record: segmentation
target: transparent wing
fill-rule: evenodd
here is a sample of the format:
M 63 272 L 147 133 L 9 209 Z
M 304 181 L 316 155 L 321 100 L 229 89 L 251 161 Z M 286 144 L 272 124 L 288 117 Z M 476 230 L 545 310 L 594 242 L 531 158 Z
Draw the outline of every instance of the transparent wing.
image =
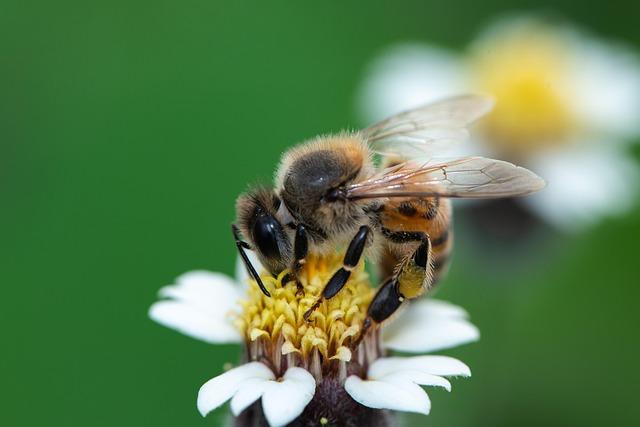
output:
M 422 163 L 408 162 L 386 169 L 366 180 L 345 188 L 346 198 L 353 200 L 368 198 L 419 197 L 431 197 L 436 196 L 456 198 L 492 198 L 522 196 L 538 191 L 545 186 L 545 181 L 529 170 L 503 161 L 480 157 L 467 157 L 439 163 L 433 162 Z
M 463 95 L 442 100 L 398 114 L 360 131 L 369 143 L 372 150 L 384 156 L 408 159 L 423 157 L 432 157 L 443 152 L 453 143 L 465 141 L 469 135 L 466 127 L 491 110 L 494 101 L 489 97 L 480 95 Z

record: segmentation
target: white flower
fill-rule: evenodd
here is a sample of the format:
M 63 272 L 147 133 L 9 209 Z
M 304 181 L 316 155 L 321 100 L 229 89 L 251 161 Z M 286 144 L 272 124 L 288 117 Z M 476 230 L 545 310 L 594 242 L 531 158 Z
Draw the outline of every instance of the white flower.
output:
M 466 92 L 481 92 L 493 95 L 497 102 L 493 113 L 479 123 L 474 148 L 467 147 L 466 153 L 485 154 L 522 163 L 546 179 L 548 185 L 546 189 L 522 201 L 549 223 L 568 230 L 579 230 L 604 216 L 624 213 L 630 206 L 640 177 L 637 166 L 629 157 L 624 144 L 640 136 L 640 58 L 627 47 L 596 39 L 569 25 L 557 25 L 532 17 L 522 16 L 502 20 L 492 25 L 472 43 L 468 52 L 462 55 L 418 43 L 408 43 L 392 46 L 373 62 L 363 86 L 360 98 L 360 108 L 367 123 L 444 96 Z
M 429 413 L 430 405 L 428 396 L 420 386 L 438 386 L 450 390 L 450 384 L 443 376 L 470 376 L 469 368 L 461 362 L 444 356 L 380 357 L 372 348 L 376 342 L 365 340 L 360 346 L 368 346 L 366 350 L 353 352 L 346 347 L 338 347 L 333 357 L 340 367 L 344 389 L 355 401 L 370 408 Z M 247 287 L 248 280 L 245 270 L 239 265 L 236 281 L 222 274 L 203 271 L 188 272 L 179 277 L 175 284 L 161 289 L 159 295 L 162 299 L 152 305 L 149 311 L 150 317 L 157 322 L 192 337 L 211 343 L 243 342 L 250 346 L 255 344 L 254 339 L 263 333 L 256 333 L 249 327 L 244 335 L 238 328 L 238 314 L 244 309 L 237 301 L 253 290 Z M 271 426 L 285 425 L 301 415 L 314 396 L 322 378 L 314 368 L 315 357 L 305 362 L 297 358 L 299 366 L 288 366 L 282 375 L 278 375 L 269 364 L 254 360 L 232 369 L 207 381 L 199 390 L 197 406 L 203 417 L 230 399 L 232 413 L 236 416 L 260 399 L 265 418 Z M 443 301 L 425 299 L 409 305 L 394 322 L 383 329 L 383 346 L 388 349 L 414 353 L 424 353 L 452 347 L 478 340 L 479 330 L 469 322 L 467 313 L 461 308 Z M 352 357 L 361 363 L 366 360 L 369 367 L 364 378 L 354 375 L 346 376 L 346 365 Z M 301 353 L 290 344 L 282 343 L 282 357 L 291 357 Z M 353 335 L 353 325 L 342 332 L 345 337 Z M 278 352 L 275 364 L 284 363 Z M 339 316 L 334 309 L 330 315 Z M 278 299 L 273 305 L 281 305 Z M 253 308 L 245 303 L 244 308 Z M 273 297 L 278 298 L 275 290 Z M 260 264 L 254 259 L 254 265 Z

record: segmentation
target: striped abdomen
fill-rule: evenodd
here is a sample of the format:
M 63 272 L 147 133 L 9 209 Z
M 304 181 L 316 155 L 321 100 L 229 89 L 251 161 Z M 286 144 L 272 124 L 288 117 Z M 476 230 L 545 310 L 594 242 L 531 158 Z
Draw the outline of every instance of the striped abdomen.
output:
M 389 277 L 403 257 L 415 250 L 423 234 L 427 234 L 431 241 L 433 273 L 432 285 L 436 283 L 447 270 L 448 262 L 452 248 L 453 238 L 451 201 L 445 198 L 426 198 L 420 199 L 412 198 L 410 199 L 392 199 L 379 209 L 379 216 L 382 232 L 385 236 L 387 243 L 380 262 L 380 266 L 383 277 Z

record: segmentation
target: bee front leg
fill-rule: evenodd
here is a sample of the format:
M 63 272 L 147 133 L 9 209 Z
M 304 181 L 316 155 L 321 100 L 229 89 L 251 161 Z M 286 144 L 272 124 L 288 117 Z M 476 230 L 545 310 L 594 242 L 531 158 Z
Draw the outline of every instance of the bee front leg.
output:
M 343 261 L 343 265 L 331 278 L 325 287 L 320 297 L 316 302 L 304 315 L 306 321 L 312 313 L 321 303 L 323 299 L 329 299 L 336 295 L 345 285 L 350 277 L 352 271 L 359 263 L 365 248 L 370 231 L 369 227 L 365 225 L 360 227 L 358 231 L 351 241 L 345 254 Z
M 301 223 L 296 226 L 296 232 L 294 242 L 294 263 L 291 269 L 293 280 L 295 280 L 297 288 L 297 294 L 304 295 L 304 288 L 298 277 L 300 271 L 305 264 L 308 253 L 308 237 L 305 226 Z

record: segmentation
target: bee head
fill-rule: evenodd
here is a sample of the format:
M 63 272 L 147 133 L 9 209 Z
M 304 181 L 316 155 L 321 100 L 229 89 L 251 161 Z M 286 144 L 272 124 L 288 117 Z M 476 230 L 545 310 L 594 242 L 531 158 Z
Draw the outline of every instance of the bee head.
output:
M 263 265 L 273 274 L 277 274 L 289 266 L 292 253 L 292 247 L 278 212 L 281 202 L 272 189 L 264 187 L 256 187 L 238 197 L 236 204 L 236 223 L 243 237 L 248 241 Z

